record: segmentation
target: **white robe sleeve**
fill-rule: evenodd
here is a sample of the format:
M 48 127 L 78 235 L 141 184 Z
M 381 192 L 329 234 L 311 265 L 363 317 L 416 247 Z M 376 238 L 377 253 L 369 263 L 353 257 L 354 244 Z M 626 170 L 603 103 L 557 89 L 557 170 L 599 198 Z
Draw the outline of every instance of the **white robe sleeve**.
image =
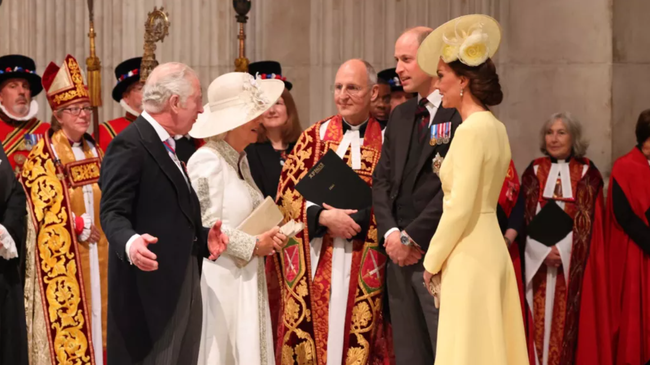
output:
M 212 227 L 217 220 L 223 219 L 223 205 L 225 190 L 225 185 L 224 170 L 226 163 L 221 156 L 206 148 L 197 150 L 188 162 L 187 167 L 188 173 L 191 183 L 199 198 L 201 208 L 202 224 L 206 227 Z M 244 262 L 249 262 L 253 256 L 254 251 L 256 244 L 256 237 L 247 234 L 231 226 L 228 221 L 223 221 L 222 230 L 229 238 L 229 243 L 225 252 L 229 255 Z

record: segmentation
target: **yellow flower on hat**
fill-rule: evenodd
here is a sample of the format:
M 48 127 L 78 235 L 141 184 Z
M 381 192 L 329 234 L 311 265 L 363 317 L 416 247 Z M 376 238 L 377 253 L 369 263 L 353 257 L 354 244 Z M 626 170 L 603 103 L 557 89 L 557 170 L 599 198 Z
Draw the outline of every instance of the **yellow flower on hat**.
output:
M 430 75 L 435 76 L 437 72 L 437 67 L 440 60 L 448 64 L 455 61 L 459 61 L 471 67 L 477 67 L 484 63 L 498 51 L 500 45 L 502 32 L 499 23 L 492 17 L 481 14 L 470 14 L 453 19 L 441 25 L 428 35 L 418 48 L 417 57 L 417 63 L 423 71 Z
M 469 66 L 478 66 L 485 62 L 489 57 L 488 35 L 479 29 L 475 29 L 463 42 L 459 49 L 458 59 L 463 63 Z
M 457 60 L 458 60 L 459 51 L 459 47 L 456 45 L 448 44 L 444 44 L 441 53 L 441 57 L 444 62 L 448 64 Z

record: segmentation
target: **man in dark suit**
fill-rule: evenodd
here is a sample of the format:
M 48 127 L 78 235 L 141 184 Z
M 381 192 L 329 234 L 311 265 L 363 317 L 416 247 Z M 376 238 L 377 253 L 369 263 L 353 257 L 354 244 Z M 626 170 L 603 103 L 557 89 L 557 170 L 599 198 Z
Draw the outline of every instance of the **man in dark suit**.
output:
M 0 143 L 0 365 L 28 365 L 27 339 L 23 292 L 24 276 L 26 224 L 26 198 L 23 188 L 16 178 L 15 174 L 3 148 Z
M 100 181 L 102 190 L 101 211 L 101 223 L 110 245 L 108 289 L 109 293 L 107 341 L 108 364 L 196 364 L 199 350 L 202 316 L 200 273 L 203 256 L 215 260 L 224 249 L 228 239 L 220 232 L 221 222 L 217 222 L 211 229 L 202 227 L 199 201 L 189 181 L 184 168 L 176 154 L 174 136 L 187 134 L 203 109 L 200 84 L 194 70 L 179 62 L 159 65 L 151 74 L 144 87 L 143 98 L 144 112 L 112 141 L 103 160 Z
M 432 30 L 423 26 L 404 31 L 395 45 L 396 70 L 405 92 L 417 92 L 419 96 L 397 106 L 390 116 L 380 159 L 373 176 L 373 205 L 378 225 L 378 236 L 384 239 L 384 245 L 391 260 L 387 266 L 387 289 L 389 306 L 393 329 L 396 363 L 412 365 L 433 364 L 435 355 L 438 315 L 433 298 L 422 284 L 423 269 L 422 258 L 435 231 L 442 213 L 442 202 L 443 194 L 438 174 L 440 165 L 448 150 L 455 129 L 462 121 L 455 109 L 446 109 L 441 107 L 441 96 L 435 88 L 435 79 L 423 72 L 416 63 L 417 50 L 420 44 Z

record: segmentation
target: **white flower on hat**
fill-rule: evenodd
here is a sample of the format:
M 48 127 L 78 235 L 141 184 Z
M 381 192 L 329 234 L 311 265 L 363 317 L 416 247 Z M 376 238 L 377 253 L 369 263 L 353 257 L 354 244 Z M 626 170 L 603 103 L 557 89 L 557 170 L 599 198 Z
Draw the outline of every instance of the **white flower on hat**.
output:
M 269 103 L 268 99 L 261 88 L 257 80 L 261 80 L 258 73 L 256 78 L 251 75 L 245 74 L 244 77 L 243 87 L 246 92 L 246 94 L 250 96 L 250 102 L 248 114 L 250 115 L 259 110 L 266 108 Z
M 446 44 L 446 42 L 443 46 L 442 52 L 441 53 L 441 57 L 444 62 L 448 64 L 457 60 L 458 60 L 459 48 L 460 47 L 456 45 Z
M 471 35 L 466 38 L 460 47 L 458 57 L 461 62 L 469 66 L 479 66 L 487 60 L 489 56 L 488 35 L 480 29 L 477 29 L 473 31 Z
M 488 35 L 482 29 L 482 24 L 476 24 L 467 31 L 461 31 L 459 35 L 458 29 L 454 29 L 454 34 L 443 34 L 443 46 L 441 52 L 441 58 L 446 63 L 450 63 L 457 60 L 469 66 L 478 66 L 486 61 L 489 56 Z

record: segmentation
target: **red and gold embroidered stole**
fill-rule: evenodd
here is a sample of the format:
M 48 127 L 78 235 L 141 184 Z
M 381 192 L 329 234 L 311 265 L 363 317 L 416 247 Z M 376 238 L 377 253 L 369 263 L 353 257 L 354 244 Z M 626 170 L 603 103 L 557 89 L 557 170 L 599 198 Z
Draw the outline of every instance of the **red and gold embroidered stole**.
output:
M 307 227 L 291 240 L 281 254 L 267 261 L 271 309 L 276 335 L 276 363 L 281 364 L 311 364 L 326 365 L 327 353 L 329 297 L 331 285 L 332 245 L 333 239 L 326 234 L 323 239 L 323 246 L 314 279 L 311 279 L 310 244 Z M 381 360 L 386 354 L 386 348 L 380 349 L 377 343 L 382 343 L 380 327 L 386 257 L 378 245 L 376 221 L 373 213 L 369 229 L 365 239 L 353 241 L 353 249 L 347 309 L 343 359 L 339 362 L 346 364 L 364 364 Z M 335 116 L 316 123 L 302 134 L 284 165 L 279 185 L 277 202 L 283 211 L 287 220 L 292 219 L 307 222 L 306 203 L 294 186 L 329 149 L 336 150 L 343 136 L 342 117 Z M 381 128 L 378 122 L 371 118 L 368 123 L 361 152 L 361 169 L 356 171 L 363 180 L 372 186 L 372 174 L 380 156 L 382 139 Z M 324 139 L 320 139 L 320 127 L 329 120 Z M 351 166 L 349 149 L 343 158 Z
M 565 201 L 565 212 L 574 219 L 573 240 L 569 272 L 569 277 L 565 279 L 562 268 L 558 269 L 549 348 L 548 365 L 565 364 L 573 364 L 576 350 L 582 281 L 589 252 L 595 212 L 598 199 L 602 196 L 603 182 L 600 173 L 587 158 L 572 158 L 569 162 L 573 199 Z M 538 202 L 543 208 L 549 201 L 542 196 L 552 164 L 550 158 L 539 158 L 532 163 L 522 177 L 522 189 L 526 200 L 525 219 L 527 226 L 535 216 Z M 543 343 L 546 290 L 546 266 L 542 265 L 533 280 L 534 308 L 530 308 L 534 322 L 534 330 L 529 332 L 529 342 L 533 342 L 541 360 Z M 584 165 L 588 166 L 587 172 L 583 175 Z M 537 174 L 533 169 L 537 165 Z
M 108 244 L 99 224 L 99 204 L 101 193 L 96 182 L 99 176 L 99 167 L 101 163 L 101 151 L 98 158 L 94 157 L 87 143 L 83 141 L 83 151 L 87 159 L 78 162 L 66 137 L 60 131 L 54 133 L 51 138 L 47 134 L 39 141 L 30 154 L 21 175 L 21 181 L 26 191 L 30 213 L 35 225 L 37 237 L 36 248 L 36 270 L 43 301 L 51 357 L 55 364 L 94 364 L 91 331 L 91 297 L 88 243 L 77 241 L 74 229 L 73 213 L 78 216 L 86 212 L 82 189 L 84 185 L 93 184 L 95 223 L 101 234 L 98 247 L 101 286 L 104 341 L 106 336 Z

